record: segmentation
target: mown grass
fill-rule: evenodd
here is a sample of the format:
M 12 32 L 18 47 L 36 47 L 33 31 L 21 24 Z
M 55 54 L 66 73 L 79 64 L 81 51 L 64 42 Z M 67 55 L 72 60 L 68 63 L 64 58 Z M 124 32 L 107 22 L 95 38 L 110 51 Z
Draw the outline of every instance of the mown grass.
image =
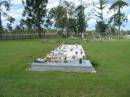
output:
M 78 40 L 62 39 L 58 39 L 56 40 L 52 40 L 48 42 L 43 42 L 43 40 L 37 40 L 15 41 L 1 41 L 0 44 L 0 97 L 130 97 L 130 62 L 130 40 L 117 40 L 110 42 L 86 42 L 79 39 Z M 34 58 L 39 57 L 44 57 L 52 48 L 56 47 L 61 43 L 78 43 L 82 44 L 84 48 L 87 55 L 87 58 L 89 58 L 95 66 L 97 72 L 96 74 L 84 73 L 78 73 L 56 72 L 40 72 L 28 71 L 27 68 Z

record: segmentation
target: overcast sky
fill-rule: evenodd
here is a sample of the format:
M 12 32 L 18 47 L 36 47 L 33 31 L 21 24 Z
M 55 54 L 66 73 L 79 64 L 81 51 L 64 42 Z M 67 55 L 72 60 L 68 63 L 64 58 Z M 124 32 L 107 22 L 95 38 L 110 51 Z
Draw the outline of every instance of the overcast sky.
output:
M 21 0 L 11 0 L 11 5 L 12 3 L 11 10 L 7 13 L 9 13 L 9 15 L 13 16 L 16 20 L 14 24 L 14 26 L 20 23 L 19 22 L 19 21 L 22 17 L 23 8 Z M 129 2 L 129 6 L 124 8 L 122 11 L 128 16 L 128 21 L 122 29 L 126 30 L 130 30 L 130 4 L 130 0 L 123 0 L 126 1 L 128 4 Z M 83 2 L 83 4 L 89 4 L 90 6 L 86 8 L 85 12 L 87 16 L 88 11 L 89 12 L 91 12 L 92 8 L 93 10 L 92 1 L 94 1 L 96 5 L 97 3 L 98 5 L 98 0 L 82 0 Z M 94 15 L 92 15 L 90 20 L 88 22 L 89 27 L 87 29 L 91 30 L 95 28 L 95 24 L 97 19 Z M 114 0 L 109 0 L 109 3 L 107 7 L 106 5 L 106 9 L 104 11 L 104 17 L 107 23 L 108 19 L 106 18 L 109 18 L 113 13 L 114 12 L 109 12 L 109 13 L 107 16 L 108 9 L 110 5 L 113 1 L 116 1 Z M 49 9 L 50 8 L 54 7 L 58 5 L 60 0 L 49 0 L 47 8 Z M 79 0 L 65 0 L 68 1 L 75 2 L 76 5 L 80 4 L 82 2 Z M 6 25 L 6 18 L 4 17 L 2 17 L 4 28 Z

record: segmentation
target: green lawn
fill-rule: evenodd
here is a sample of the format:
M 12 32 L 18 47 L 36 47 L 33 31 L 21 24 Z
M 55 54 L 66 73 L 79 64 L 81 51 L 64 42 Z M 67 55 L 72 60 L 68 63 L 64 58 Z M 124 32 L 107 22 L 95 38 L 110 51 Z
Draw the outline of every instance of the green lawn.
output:
M 51 42 L 42 42 L 42 40 L 37 40 L 15 41 L 4 41 L 0 42 L 0 97 L 130 97 L 130 40 L 121 40 L 110 42 L 87 42 L 79 40 L 70 40 L 66 39 L 68 40 L 51 40 Z M 27 68 L 34 58 L 43 56 L 44 57 L 52 48 L 57 47 L 58 44 L 63 43 L 76 43 L 76 42 L 82 44 L 86 52 L 87 56 L 92 62 L 96 68 L 97 73 L 95 74 L 83 73 L 78 73 L 56 72 L 38 72 L 28 71 Z

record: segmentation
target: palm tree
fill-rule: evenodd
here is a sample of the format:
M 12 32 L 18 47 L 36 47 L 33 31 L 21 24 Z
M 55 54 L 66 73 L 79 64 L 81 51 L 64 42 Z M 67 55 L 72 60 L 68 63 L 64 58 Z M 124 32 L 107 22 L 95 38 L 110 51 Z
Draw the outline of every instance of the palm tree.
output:
M 111 22 L 114 21 L 115 26 L 118 26 L 119 34 L 120 37 L 120 32 L 122 23 L 126 21 L 127 19 L 127 18 L 124 13 L 121 12 L 121 9 L 126 6 L 128 6 L 128 3 L 124 2 L 126 1 L 121 0 L 117 0 L 117 1 L 113 3 L 110 7 L 110 10 L 112 10 L 116 11 L 117 9 L 117 11 L 110 19 Z

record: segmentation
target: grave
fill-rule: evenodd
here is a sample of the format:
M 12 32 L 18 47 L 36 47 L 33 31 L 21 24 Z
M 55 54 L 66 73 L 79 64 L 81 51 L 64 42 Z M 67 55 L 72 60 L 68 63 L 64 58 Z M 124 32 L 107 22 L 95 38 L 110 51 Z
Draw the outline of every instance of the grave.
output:
M 63 44 L 58 47 L 54 49 L 48 54 L 46 56 L 44 59 L 40 58 L 37 58 L 31 65 L 29 69 L 29 70 L 38 71 L 57 71 L 74 72 L 87 72 L 96 73 L 96 72 L 90 61 L 91 60 L 86 60 L 85 56 L 86 56 L 82 46 L 80 45 L 66 45 L 68 44 L 64 45 Z

